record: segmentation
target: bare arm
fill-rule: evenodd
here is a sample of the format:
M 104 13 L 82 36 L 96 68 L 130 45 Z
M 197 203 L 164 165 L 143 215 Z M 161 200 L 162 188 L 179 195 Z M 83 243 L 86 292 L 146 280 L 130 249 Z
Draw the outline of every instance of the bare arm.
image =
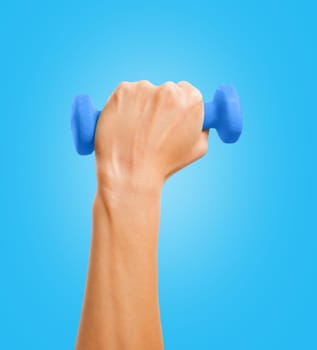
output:
M 196 89 L 185 83 L 175 84 L 169 83 L 157 88 L 147 82 L 121 84 L 109 100 L 98 122 L 95 141 L 98 187 L 93 208 L 93 227 L 90 258 L 86 289 L 76 348 L 78 350 L 102 349 L 121 350 L 163 350 L 163 343 L 160 320 L 158 297 L 157 248 L 160 212 L 160 199 L 163 183 L 170 175 L 203 155 L 207 150 L 207 133 L 201 132 L 202 118 L 202 99 Z

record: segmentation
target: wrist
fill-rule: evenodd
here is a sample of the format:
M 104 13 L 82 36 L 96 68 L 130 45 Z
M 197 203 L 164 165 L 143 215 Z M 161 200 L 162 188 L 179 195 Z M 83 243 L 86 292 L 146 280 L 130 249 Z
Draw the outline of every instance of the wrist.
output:
M 114 202 L 119 202 L 120 206 L 124 202 L 131 203 L 134 201 L 148 201 L 160 199 L 163 185 L 163 181 L 159 180 L 152 176 L 143 174 L 135 175 L 128 175 L 125 177 L 102 175 L 98 174 L 97 179 L 97 189 L 96 196 L 98 196 L 108 205 L 114 205 Z
M 98 235 L 106 235 L 114 245 L 129 247 L 134 251 L 147 249 L 152 255 L 157 250 L 158 232 L 160 216 L 160 206 L 161 192 L 160 188 L 151 189 L 150 191 L 142 187 L 137 189 L 129 184 L 117 186 L 110 186 L 98 183 L 97 191 L 95 197 L 93 207 L 93 232 Z
M 155 196 L 160 195 L 164 183 L 164 179 L 159 176 L 161 172 L 153 167 L 149 166 L 135 169 L 128 169 L 127 167 L 119 166 L 115 167 L 113 164 L 109 164 L 104 161 L 97 160 L 96 166 L 97 180 L 98 185 L 97 192 L 102 196 L 112 196 L 115 192 L 116 196 L 122 195 L 127 196 Z

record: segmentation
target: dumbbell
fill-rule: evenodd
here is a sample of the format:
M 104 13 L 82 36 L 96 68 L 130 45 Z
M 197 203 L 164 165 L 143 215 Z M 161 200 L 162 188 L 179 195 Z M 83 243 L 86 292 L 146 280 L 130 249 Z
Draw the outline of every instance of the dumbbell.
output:
M 234 87 L 230 85 L 222 85 L 216 90 L 212 101 L 204 103 L 204 117 L 202 129 L 205 130 L 212 128 L 216 129 L 221 140 L 226 143 L 233 143 L 237 141 L 242 131 L 242 114 L 240 104 L 239 97 Z M 92 153 L 94 149 L 94 140 L 96 125 L 101 111 L 96 110 L 89 96 L 87 95 L 79 95 L 74 98 L 72 105 L 71 118 L 71 129 L 76 150 L 81 155 L 87 155 Z

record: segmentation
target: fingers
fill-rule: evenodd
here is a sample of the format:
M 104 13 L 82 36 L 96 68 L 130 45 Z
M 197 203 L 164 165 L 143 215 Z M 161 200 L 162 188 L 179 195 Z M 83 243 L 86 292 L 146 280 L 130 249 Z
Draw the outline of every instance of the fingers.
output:
M 203 99 L 200 91 L 193 85 L 186 81 L 181 81 L 177 83 L 177 87 L 178 86 L 189 94 L 189 96 L 195 99 L 195 100 L 202 101 L 202 99 Z
M 133 82 L 123 81 L 119 83 L 115 90 L 116 93 L 124 93 L 134 91 L 134 92 L 139 91 L 150 90 L 154 90 L 155 86 L 154 84 L 147 80 L 141 80 L 139 81 Z
M 177 104 L 182 106 L 203 120 L 203 101 L 202 96 L 199 90 L 187 81 L 181 81 L 177 83 L 171 81 L 167 81 L 158 86 L 147 80 L 142 80 L 134 82 L 123 81 L 118 85 L 113 94 L 115 99 L 123 101 L 123 97 L 128 95 L 141 100 L 144 96 L 148 96 L 153 93 L 166 104 L 173 106 Z
M 146 88 L 149 89 L 147 88 L 153 89 L 157 86 L 148 80 L 142 80 L 138 81 L 134 83 L 131 84 L 136 84 L 138 86 L 142 88 Z
M 186 81 L 181 81 L 177 83 L 171 81 L 167 81 L 162 84 L 158 86 L 147 80 L 142 80 L 138 81 L 132 82 L 127 81 L 123 81 L 119 83 L 115 91 L 123 91 L 130 90 L 134 87 L 135 88 L 137 87 L 141 89 L 143 88 L 147 89 L 151 89 L 158 88 L 167 92 L 171 92 L 171 93 L 175 92 L 176 89 L 177 92 L 177 87 L 184 91 L 192 97 L 193 97 L 199 100 L 202 100 L 202 96 L 199 90 L 194 86 L 188 82 Z

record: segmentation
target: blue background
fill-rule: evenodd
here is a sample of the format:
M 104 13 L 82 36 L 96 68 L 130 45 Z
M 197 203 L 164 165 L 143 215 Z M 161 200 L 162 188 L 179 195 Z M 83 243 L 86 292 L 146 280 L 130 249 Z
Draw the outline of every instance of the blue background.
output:
M 94 158 L 76 156 L 71 139 L 69 117 L 71 98 L 78 93 L 90 93 L 97 106 L 102 107 L 110 93 L 120 81 L 146 79 L 158 84 L 168 80 L 190 80 L 209 100 L 218 84 L 233 83 L 240 92 L 245 124 L 243 136 L 236 145 L 225 145 L 211 132 L 208 156 L 169 179 L 163 193 L 159 259 L 161 312 L 166 349 L 317 349 L 316 256 L 316 77 L 316 9 L 310 1 L 195 1 L 167 2 L 63 1 L 13 1 L 2 2 L 0 11 L 1 65 L 1 131 L 0 315 L 0 349 L 72 349 L 75 341 L 85 282 L 91 230 L 91 206 L 95 189 Z

